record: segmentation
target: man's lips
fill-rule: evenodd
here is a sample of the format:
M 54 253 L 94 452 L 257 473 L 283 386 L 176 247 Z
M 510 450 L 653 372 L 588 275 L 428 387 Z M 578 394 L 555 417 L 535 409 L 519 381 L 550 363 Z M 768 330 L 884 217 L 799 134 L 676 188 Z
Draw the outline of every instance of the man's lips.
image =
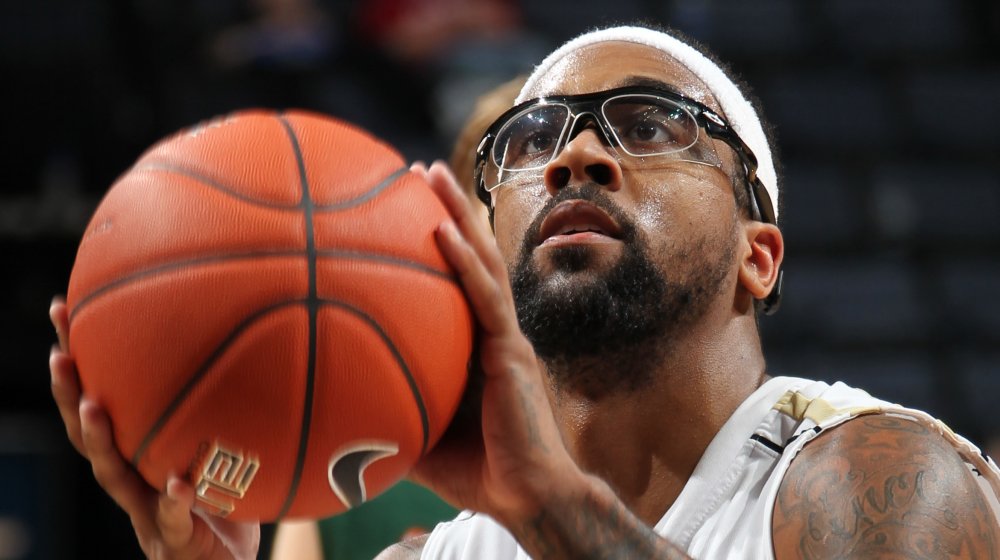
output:
M 577 234 L 589 234 L 598 235 L 614 239 L 620 239 L 621 229 L 619 225 L 612 217 L 599 207 L 586 200 L 575 199 L 562 202 L 552 209 L 541 224 L 536 245 L 540 245 L 560 236 L 567 236 Z

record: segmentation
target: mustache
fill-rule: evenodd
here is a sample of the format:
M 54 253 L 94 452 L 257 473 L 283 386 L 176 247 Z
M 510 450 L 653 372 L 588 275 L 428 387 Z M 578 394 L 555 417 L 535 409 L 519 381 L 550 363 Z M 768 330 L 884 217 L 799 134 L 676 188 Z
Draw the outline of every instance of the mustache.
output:
M 586 201 L 601 209 L 615 220 L 621 228 L 621 239 L 627 242 L 635 239 L 636 227 L 625 211 L 609 197 L 604 186 L 594 182 L 589 182 L 582 185 L 563 188 L 554 196 L 539 210 L 526 231 L 522 248 L 529 252 L 534 245 L 533 240 L 537 239 L 543 222 L 554 207 L 568 200 L 581 200 Z

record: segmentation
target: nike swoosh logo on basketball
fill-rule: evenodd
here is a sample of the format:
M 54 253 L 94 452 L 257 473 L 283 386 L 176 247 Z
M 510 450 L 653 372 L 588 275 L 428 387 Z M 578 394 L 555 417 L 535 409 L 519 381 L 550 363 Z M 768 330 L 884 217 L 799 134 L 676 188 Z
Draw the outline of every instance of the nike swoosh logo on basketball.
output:
M 398 444 L 390 442 L 367 441 L 354 443 L 340 450 L 331 457 L 328 469 L 328 478 L 331 488 L 341 501 L 348 508 L 353 508 L 367 501 L 367 490 L 364 478 L 364 472 L 368 466 L 379 460 L 396 455 L 398 451 Z

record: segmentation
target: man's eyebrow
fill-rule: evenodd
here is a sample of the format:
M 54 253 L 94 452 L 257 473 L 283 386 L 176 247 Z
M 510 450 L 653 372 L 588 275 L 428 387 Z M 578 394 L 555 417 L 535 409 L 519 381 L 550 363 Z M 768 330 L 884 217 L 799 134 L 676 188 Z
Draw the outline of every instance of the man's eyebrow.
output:
M 631 75 L 626 77 L 618 83 L 616 87 L 638 86 L 647 87 L 663 90 L 682 96 L 684 95 L 677 87 L 657 79 L 644 76 Z

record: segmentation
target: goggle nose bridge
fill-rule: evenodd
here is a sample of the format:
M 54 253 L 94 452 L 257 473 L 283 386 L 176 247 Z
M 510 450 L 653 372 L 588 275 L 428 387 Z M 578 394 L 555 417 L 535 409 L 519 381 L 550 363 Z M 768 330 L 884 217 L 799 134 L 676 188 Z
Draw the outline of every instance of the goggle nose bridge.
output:
M 570 122 L 564 134 L 564 138 L 559 144 L 556 152 L 552 155 L 555 157 L 578 135 L 584 130 L 591 127 L 597 130 L 605 143 L 609 146 L 616 147 L 616 142 L 613 136 L 607 129 L 608 125 L 602 115 L 590 109 L 584 110 L 578 113 L 573 113 L 570 108 Z

